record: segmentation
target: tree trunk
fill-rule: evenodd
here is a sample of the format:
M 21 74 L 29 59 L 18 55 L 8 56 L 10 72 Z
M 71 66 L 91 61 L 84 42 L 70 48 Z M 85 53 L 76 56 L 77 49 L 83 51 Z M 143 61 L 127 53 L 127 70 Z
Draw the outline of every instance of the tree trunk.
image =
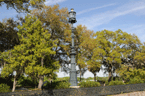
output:
M 3 66 L 2 62 L 1 65 L 1 71 L 2 73 Z M 1 73 L 0 76 L 1 78 Z
M 39 89 L 41 89 L 43 82 L 44 78 L 45 77 L 41 75 L 39 78 L 38 90 Z M 41 60 L 41 65 L 43 68 L 44 58 L 45 57 L 42 57 Z
M 41 60 L 41 65 L 43 68 L 44 61 L 44 57 L 42 57 Z
M 39 80 L 38 89 L 41 89 L 43 83 L 44 77 L 42 76 L 40 76 Z
M 80 72 L 80 83 L 81 81 L 81 70 Z
M 49 75 L 48 80 L 50 82 L 50 86 L 48 86 L 48 88 L 52 88 L 52 82 L 51 75 Z
M 94 80 L 96 83 L 96 73 L 94 73 Z
M 13 86 L 12 91 L 13 93 L 15 90 L 17 81 L 16 80 L 16 76 L 14 76 Z
M 109 72 L 108 82 L 110 82 L 112 78 L 112 72 Z
M 110 82 L 112 78 L 112 67 L 109 67 L 109 73 L 108 82 Z
M 4 61 L 4 68 L 6 64 L 6 61 Z
M 1 72 L 3 68 L 3 67 L 2 63 L 1 66 Z
M 48 81 L 52 82 L 50 81 L 52 81 L 51 77 L 51 73 L 48 78 Z

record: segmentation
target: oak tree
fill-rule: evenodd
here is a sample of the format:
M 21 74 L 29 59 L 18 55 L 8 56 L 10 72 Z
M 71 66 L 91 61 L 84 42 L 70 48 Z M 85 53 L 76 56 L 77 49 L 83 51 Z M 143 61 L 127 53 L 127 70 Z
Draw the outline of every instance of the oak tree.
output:
M 14 9 L 19 13 L 23 11 L 24 12 L 30 12 L 29 7 L 30 6 L 32 6 L 34 8 L 41 8 L 45 1 L 46 0 L 0 0 L 0 6 L 3 6 L 1 5 L 6 4 L 7 9 L 12 8 Z

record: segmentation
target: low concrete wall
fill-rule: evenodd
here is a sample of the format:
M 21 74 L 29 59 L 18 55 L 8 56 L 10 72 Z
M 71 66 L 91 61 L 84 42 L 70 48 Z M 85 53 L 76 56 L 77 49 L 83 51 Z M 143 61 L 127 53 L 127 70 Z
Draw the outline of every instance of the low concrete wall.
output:
M 0 93 L 0 96 L 10 96 L 15 95 L 20 96 L 22 95 L 31 96 L 29 95 L 34 96 L 39 96 L 41 93 L 41 96 L 47 96 L 45 95 L 50 96 L 99 96 L 110 95 L 123 93 L 127 93 L 137 91 L 144 91 L 145 89 L 145 83 L 140 83 L 142 84 L 136 84 L 120 85 L 108 86 L 94 87 L 82 88 L 78 88 L 62 89 L 48 90 L 43 91 L 41 90 L 37 91 L 17 92 L 11 92 L 7 93 L 3 94 L 5 93 Z

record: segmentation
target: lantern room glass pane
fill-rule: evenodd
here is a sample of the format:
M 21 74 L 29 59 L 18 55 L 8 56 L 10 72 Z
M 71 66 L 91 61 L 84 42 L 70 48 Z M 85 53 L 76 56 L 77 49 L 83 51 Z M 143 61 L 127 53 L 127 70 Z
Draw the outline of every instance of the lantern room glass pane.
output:
M 76 17 L 76 13 L 73 13 L 74 17 L 75 19 Z
M 71 11 L 69 15 L 70 18 L 74 17 L 73 13 Z

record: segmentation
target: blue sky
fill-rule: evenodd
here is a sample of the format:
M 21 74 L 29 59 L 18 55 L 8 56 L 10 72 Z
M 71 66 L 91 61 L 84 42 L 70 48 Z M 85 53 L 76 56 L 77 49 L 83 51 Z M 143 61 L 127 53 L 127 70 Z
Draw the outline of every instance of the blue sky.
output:
M 72 7 L 76 11 L 77 21 L 75 24 L 76 27 L 79 23 L 80 24 L 87 26 L 87 28 L 94 31 L 94 32 L 103 30 L 104 29 L 114 31 L 118 29 L 120 29 L 125 32 L 133 34 L 133 33 L 137 35 L 141 41 L 141 42 L 145 42 L 144 38 L 145 36 L 144 32 L 145 30 L 145 7 L 145 0 L 46 0 L 45 4 L 48 5 L 60 4 L 60 8 L 65 7 L 66 7 L 70 10 Z M 0 21 L 5 18 L 15 18 L 18 13 L 13 9 L 11 8 L 10 7 L 8 11 L 5 5 L 1 7 L 0 8 Z M 22 13 L 21 15 L 23 15 Z
M 81 24 L 87 26 L 87 28 L 93 30 L 94 32 L 103 30 L 104 29 L 105 29 L 113 31 L 120 29 L 125 32 L 133 34 L 133 33 L 137 35 L 141 41 L 141 42 L 145 42 L 145 26 L 145 0 L 56 0 L 60 5 L 60 7 L 66 7 L 70 10 L 72 7 L 76 11 L 77 21 L 77 22 L 75 25 Z
M 120 29 L 125 32 L 132 34 L 136 34 L 141 41 L 141 42 L 145 42 L 145 0 L 46 0 L 45 4 L 48 5 L 60 4 L 60 8 L 65 7 L 66 7 L 70 10 L 72 7 L 76 11 L 76 15 L 77 23 L 74 25 L 76 26 L 80 24 L 84 25 L 89 29 L 94 31 L 94 32 L 103 30 L 105 29 L 113 31 Z M 15 17 L 18 13 L 13 9 L 9 8 L 11 9 L 7 10 L 5 5 L 1 7 L 0 8 L 0 21 L 5 18 L 15 18 Z M 84 77 L 93 77 L 93 74 L 89 73 L 85 73 Z M 96 75 L 100 76 L 103 76 L 103 73 L 101 71 Z M 64 74 L 59 74 L 59 76 L 64 76 L 62 75 Z M 63 75 L 65 76 L 69 76 L 70 75 Z

